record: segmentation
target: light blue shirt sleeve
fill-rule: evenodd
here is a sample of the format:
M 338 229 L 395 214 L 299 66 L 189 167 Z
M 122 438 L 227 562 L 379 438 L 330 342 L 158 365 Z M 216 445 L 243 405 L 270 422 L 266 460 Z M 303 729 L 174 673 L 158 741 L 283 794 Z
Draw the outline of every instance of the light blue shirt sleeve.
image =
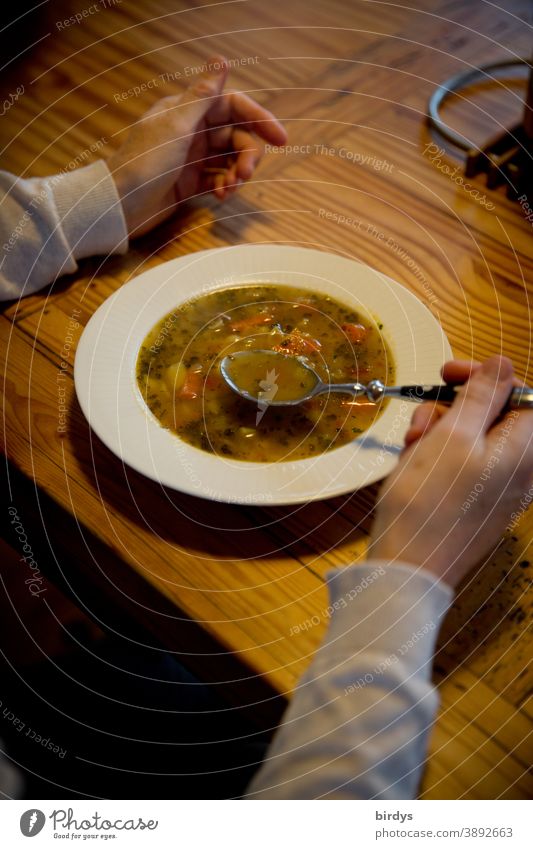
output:
M 268 751 L 265 761 L 247 789 L 246 798 L 258 799 L 413 799 L 416 795 L 425 760 L 428 738 L 438 705 L 437 693 L 431 682 L 433 656 L 439 627 L 453 599 L 453 590 L 426 571 L 408 565 L 373 560 L 334 573 L 329 580 L 331 620 L 323 642 L 307 672 L 299 682 L 291 703 Z

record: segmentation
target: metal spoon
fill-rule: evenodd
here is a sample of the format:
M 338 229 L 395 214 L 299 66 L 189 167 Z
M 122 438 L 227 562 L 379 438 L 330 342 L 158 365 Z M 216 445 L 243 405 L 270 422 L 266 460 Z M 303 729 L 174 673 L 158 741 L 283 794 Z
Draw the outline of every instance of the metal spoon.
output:
M 380 380 L 372 380 L 367 385 L 357 382 L 336 384 L 323 382 L 317 373 L 303 358 L 291 356 L 270 350 L 240 351 L 224 357 L 220 364 L 221 374 L 230 388 L 244 399 L 267 406 L 296 406 L 324 393 L 344 393 L 355 397 L 366 396 L 368 400 L 378 404 L 383 398 L 389 397 L 403 399 L 416 402 L 435 401 L 445 404 L 451 404 L 454 400 L 460 384 L 385 386 Z M 266 373 L 265 379 L 258 383 L 260 389 L 255 395 L 237 383 L 232 375 L 232 367 L 236 360 L 246 358 L 253 361 L 254 355 L 261 355 L 262 360 L 266 357 L 270 360 L 274 379 Z M 302 395 L 290 399 L 275 400 L 280 388 L 276 385 L 276 362 L 280 368 L 281 361 L 290 361 L 291 367 L 298 366 L 302 371 L 302 375 L 308 382 L 310 374 L 315 381 L 311 388 Z M 511 392 L 507 406 L 514 408 L 533 408 L 533 389 L 529 387 L 516 387 Z

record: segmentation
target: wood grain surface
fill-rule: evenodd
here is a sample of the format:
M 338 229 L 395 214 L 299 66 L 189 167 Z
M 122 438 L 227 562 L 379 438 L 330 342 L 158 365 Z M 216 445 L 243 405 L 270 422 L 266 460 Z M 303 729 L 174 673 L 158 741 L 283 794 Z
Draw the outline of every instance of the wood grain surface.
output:
M 461 164 L 461 158 L 427 130 L 426 101 L 436 85 L 455 73 L 483 63 L 524 55 L 531 51 L 531 7 L 526 0 L 509 0 L 502 9 L 481 0 L 423 0 L 409 6 L 359 0 L 232 0 L 220 3 L 116 0 L 66 26 L 65 21 L 91 4 L 63 2 L 46 5 L 24 37 L 35 46 L 8 62 L 1 97 L 24 85 L 24 93 L 7 112 L 0 126 L 3 167 L 24 176 L 41 176 L 85 164 L 117 147 L 125 129 L 160 96 L 181 91 L 200 64 L 216 51 L 232 60 L 231 86 L 248 91 L 285 122 L 294 151 L 266 155 L 254 180 L 224 205 L 204 198 L 152 233 L 134 242 L 127 256 L 83 261 L 76 273 L 5 309 L 0 324 L 5 380 L 5 452 L 12 469 L 29 483 L 19 510 L 38 534 L 45 529 L 61 563 L 63 578 L 74 589 L 83 574 L 87 591 L 77 601 L 107 628 L 125 611 L 203 676 L 215 681 L 271 724 L 279 717 L 280 696 L 288 697 L 321 639 L 327 618 L 326 573 L 364 556 L 377 488 L 300 508 L 235 508 L 165 491 L 124 466 L 91 433 L 74 397 L 72 370 L 76 342 L 90 315 L 113 291 L 147 268 L 200 249 L 245 243 L 287 244 L 314 247 L 363 261 L 394 278 L 415 293 L 441 322 L 457 355 L 478 358 L 500 351 L 512 357 L 520 377 L 533 382 L 530 303 L 533 275 L 532 225 L 503 191 L 489 192 L 480 177 L 467 189 L 442 170 Z M 422 798 L 526 798 L 532 795 L 532 583 L 531 548 L 533 514 L 524 509 L 486 568 L 464 582 L 443 629 L 435 673 L 442 699 L 421 794 Z M 517 72 L 498 83 L 474 85 L 446 105 L 446 117 L 476 143 L 521 116 L 525 74 Z M 58 433 L 58 372 L 67 335 L 73 335 L 66 380 L 67 433 Z M 431 160 L 432 142 L 445 150 Z

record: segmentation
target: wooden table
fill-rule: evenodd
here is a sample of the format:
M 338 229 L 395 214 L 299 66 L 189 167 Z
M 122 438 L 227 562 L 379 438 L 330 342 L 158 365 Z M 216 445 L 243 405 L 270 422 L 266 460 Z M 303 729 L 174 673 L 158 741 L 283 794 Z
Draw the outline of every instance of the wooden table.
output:
M 30 37 L 37 45 L 10 66 L 3 97 L 22 83 L 26 90 L 2 121 L 3 167 L 24 175 L 44 175 L 91 161 L 120 142 L 120 131 L 161 95 L 181 90 L 192 69 L 218 50 L 234 61 L 231 84 L 249 91 L 284 120 L 298 152 L 266 156 L 255 180 L 223 207 L 212 201 L 183 210 L 183 215 L 133 244 L 128 256 L 83 262 L 77 274 L 5 310 L 0 323 L 6 367 L 6 449 L 15 504 L 29 535 L 49 548 L 49 561 L 86 610 L 110 628 L 125 628 L 135 621 L 207 679 L 221 682 L 227 696 L 272 724 L 321 639 L 326 619 L 325 573 L 365 555 L 375 489 L 301 508 L 235 508 L 167 492 L 126 468 L 91 434 L 74 397 L 72 367 L 77 338 L 93 311 L 118 287 L 155 264 L 205 248 L 244 243 L 279 243 L 315 247 L 361 260 L 388 274 L 416 293 L 443 325 L 457 355 L 480 358 L 500 350 L 513 358 L 519 375 L 532 381 L 529 301 L 533 268 L 532 231 L 519 206 L 499 192 L 487 194 L 482 180 L 475 181 L 476 198 L 441 169 L 458 163 L 451 150 L 432 159 L 426 146 L 435 141 L 423 121 L 428 97 L 436 84 L 466 67 L 530 51 L 527 0 L 511 0 L 504 11 L 486 2 L 423 0 L 410 6 L 351 0 L 243 0 L 207 5 L 160 0 L 139 4 L 110 1 L 75 23 L 61 23 L 90 4 L 49 4 Z M 531 795 L 533 701 L 531 671 L 531 510 L 505 537 L 493 562 L 460 593 L 445 625 L 436 670 L 442 701 L 422 790 L 422 798 L 523 798 Z M 504 87 L 478 86 L 452 101 L 446 114 L 476 142 L 493 132 L 492 120 L 508 125 L 520 115 L 523 83 L 513 79 Z M 67 432 L 58 434 L 58 387 L 66 389 Z M 68 377 L 61 383 L 58 370 L 68 342 Z M 128 89 L 156 80 L 139 95 L 122 96 Z M 325 217 L 321 209 L 354 219 L 350 224 Z M 321 623 L 291 635 L 292 627 L 308 620 Z

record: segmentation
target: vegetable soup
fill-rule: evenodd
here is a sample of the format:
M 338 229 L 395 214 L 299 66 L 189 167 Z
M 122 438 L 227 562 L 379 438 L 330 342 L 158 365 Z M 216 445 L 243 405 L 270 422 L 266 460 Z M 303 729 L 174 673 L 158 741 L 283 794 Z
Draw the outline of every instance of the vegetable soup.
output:
M 289 461 L 310 458 L 350 442 L 370 427 L 385 406 L 372 404 L 368 399 L 333 393 L 318 396 L 296 407 L 270 407 L 240 398 L 225 382 L 220 372 L 220 362 L 226 355 L 242 351 L 269 350 L 304 359 L 326 383 L 367 382 L 375 377 L 386 383 L 394 383 L 394 368 L 389 350 L 381 334 L 382 326 L 326 295 L 299 288 L 272 284 L 257 284 L 211 292 L 185 303 L 163 318 L 149 333 L 143 343 L 137 361 L 137 381 L 146 404 L 162 425 L 193 446 L 208 452 L 241 460 L 260 462 Z M 265 370 L 265 387 L 275 382 L 279 390 L 278 399 L 284 398 L 283 374 L 273 374 Z

